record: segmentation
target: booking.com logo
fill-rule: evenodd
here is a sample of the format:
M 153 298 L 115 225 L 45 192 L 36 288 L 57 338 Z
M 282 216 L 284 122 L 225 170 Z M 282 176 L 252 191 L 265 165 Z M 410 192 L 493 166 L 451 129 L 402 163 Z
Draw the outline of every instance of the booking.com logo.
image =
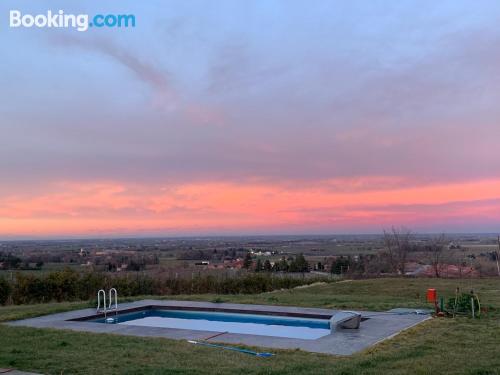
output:
M 65 14 L 63 10 L 54 13 L 49 9 L 46 14 L 23 14 L 18 10 L 10 10 L 10 20 L 9 27 L 14 28 L 22 27 L 29 28 L 33 27 L 42 28 L 73 28 L 81 32 L 86 31 L 91 27 L 104 28 L 102 27 L 113 28 L 122 28 L 135 27 L 136 23 L 135 15 L 131 14 L 97 14 L 92 17 L 87 14 Z

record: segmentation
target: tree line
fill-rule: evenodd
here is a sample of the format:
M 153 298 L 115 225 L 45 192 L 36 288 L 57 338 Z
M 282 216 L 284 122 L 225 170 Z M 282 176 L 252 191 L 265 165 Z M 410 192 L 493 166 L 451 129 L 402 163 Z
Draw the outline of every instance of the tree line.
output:
M 69 269 L 42 275 L 18 273 L 14 279 L 9 281 L 0 276 L 0 304 L 12 303 L 17 304 L 39 303 L 84 300 L 96 299 L 97 289 L 116 287 L 120 296 L 159 295 L 198 294 L 210 293 L 219 294 L 254 294 L 281 289 L 287 289 L 324 280 L 324 278 L 301 278 L 282 276 L 277 277 L 270 274 L 263 274 L 249 273 L 242 276 L 228 277 L 220 277 L 209 275 L 201 275 L 190 278 L 154 278 L 148 275 L 140 273 L 133 275 L 128 274 L 123 276 L 92 272 L 79 273 Z
M 258 272 L 309 272 L 310 268 L 309 264 L 302 253 L 299 254 L 295 257 L 283 257 L 278 261 L 271 263 L 269 259 L 262 261 L 259 257 L 254 263 L 250 252 L 247 252 L 243 264 L 243 268 L 255 270 L 253 271 Z

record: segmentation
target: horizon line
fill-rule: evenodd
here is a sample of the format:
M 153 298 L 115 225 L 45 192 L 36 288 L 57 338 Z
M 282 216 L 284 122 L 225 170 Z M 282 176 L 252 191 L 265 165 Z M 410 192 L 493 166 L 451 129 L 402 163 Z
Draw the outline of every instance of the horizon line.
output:
M 6 238 L 0 238 L 0 242 L 39 241 L 75 241 L 106 240 L 142 240 L 169 239 L 173 240 L 178 239 L 203 239 L 226 238 L 252 238 L 259 237 L 263 238 L 278 237 L 323 237 L 346 236 L 383 236 L 384 232 L 350 232 L 352 233 L 344 232 L 340 233 L 305 233 L 297 234 L 287 233 L 265 234 L 216 234 L 198 235 L 194 234 L 190 235 L 134 235 L 110 236 L 68 236 L 28 237 Z M 467 232 L 463 231 L 455 232 L 438 231 L 428 232 L 424 232 L 412 231 L 411 228 L 408 228 L 414 236 L 427 236 L 441 234 L 450 236 L 465 235 L 494 236 L 498 236 L 500 232 Z

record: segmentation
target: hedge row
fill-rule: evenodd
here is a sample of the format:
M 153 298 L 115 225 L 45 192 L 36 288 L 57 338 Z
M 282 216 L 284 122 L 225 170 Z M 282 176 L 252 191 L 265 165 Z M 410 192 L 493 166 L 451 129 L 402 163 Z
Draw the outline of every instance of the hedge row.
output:
M 199 294 L 207 293 L 226 294 L 255 294 L 280 289 L 288 289 L 298 286 L 318 282 L 320 278 L 302 278 L 282 276 L 274 276 L 270 274 L 248 274 L 243 276 L 233 277 L 198 276 L 188 279 L 156 278 L 140 273 L 133 275 L 117 276 L 100 273 L 80 273 L 70 270 L 65 270 L 42 275 L 24 274 L 20 273 L 10 282 L 0 277 L 0 304 L 12 303 L 17 304 L 40 303 L 54 301 L 69 301 L 94 299 L 98 289 L 115 287 L 119 291 L 119 296 L 158 295 Z

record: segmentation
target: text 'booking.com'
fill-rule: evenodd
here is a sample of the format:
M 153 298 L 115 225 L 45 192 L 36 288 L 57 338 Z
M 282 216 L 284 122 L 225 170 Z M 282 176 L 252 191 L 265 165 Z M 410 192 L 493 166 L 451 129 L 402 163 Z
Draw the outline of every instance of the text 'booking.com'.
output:
M 83 33 L 93 27 L 100 28 L 127 28 L 136 26 L 136 17 L 132 14 L 97 14 L 92 16 L 88 14 L 73 14 L 65 13 L 62 9 L 55 12 L 49 10 L 45 13 L 39 14 L 24 14 L 19 10 L 10 10 L 9 17 L 9 26 L 12 28 L 66 28 L 71 28 Z

